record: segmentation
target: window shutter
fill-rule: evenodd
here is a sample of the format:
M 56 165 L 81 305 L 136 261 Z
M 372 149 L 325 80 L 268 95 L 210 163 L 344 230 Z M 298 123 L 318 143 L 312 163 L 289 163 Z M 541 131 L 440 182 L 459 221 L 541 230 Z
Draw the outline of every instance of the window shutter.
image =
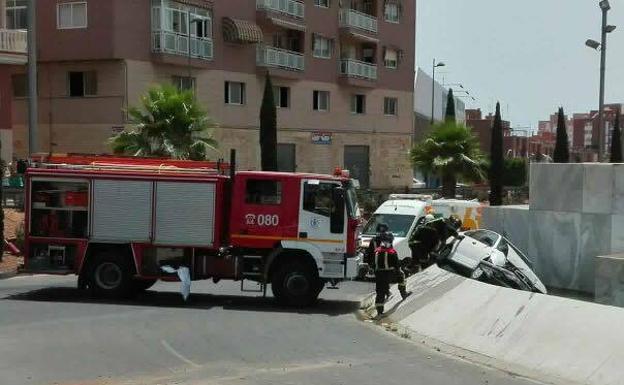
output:
M 225 83 L 224 96 L 224 102 L 227 103 L 229 102 L 229 82 L 226 81 Z

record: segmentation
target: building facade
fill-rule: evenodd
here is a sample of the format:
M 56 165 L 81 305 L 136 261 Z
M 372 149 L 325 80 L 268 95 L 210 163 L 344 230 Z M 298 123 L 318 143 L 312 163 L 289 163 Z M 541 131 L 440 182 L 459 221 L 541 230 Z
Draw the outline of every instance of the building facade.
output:
M 26 6 L 27 0 L 2 0 L 0 3 L 0 138 L 2 145 L 0 153 L 0 157 L 5 161 L 10 161 L 13 156 L 12 103 L 12 90 L 11 73 L 22 68 L 27 61 Z
M 365 188 L 399 188 L 411 184 L 411 167 L 407 156 L 412 140 L 415 21 L 415 0 L 224 0 L 37 0 L 39 67 L 39 145 L 41 151 L 97 153 L 109 152 L 108 139 L 115 133 L 128 128 L 127 107 L 139 104 L 140 97 L 153 85 L 167 83 L 192 91 L 219 126 L 213 133 L 220 145 L 213 158 L 226 157 L 230 149 L 237 149 L 239 168 L 253 170 L 259 167 L 259 114 L 266 72 L 271 75 L 278 112 L 278 157 L 281 170 L 288 171 L 331 173 L 338 166 L 348 168 Z M 27 150 L 26 109 L 23 68 L 14 68 L 10 74 L 13 88 L 12 119 L 15 153 L 23 156 Z

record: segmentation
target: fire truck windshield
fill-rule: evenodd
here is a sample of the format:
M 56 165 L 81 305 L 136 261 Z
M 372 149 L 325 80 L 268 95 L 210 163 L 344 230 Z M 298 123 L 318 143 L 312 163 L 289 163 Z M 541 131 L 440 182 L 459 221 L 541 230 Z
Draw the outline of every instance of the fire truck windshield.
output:
M 351 181 L 346 182 L 344 186 L 346 193 L 346 203 L 348 214 L 350 218 L 357 218 L 359 214 L 359 210 L 356 192 L 354 183 L 350 180 Z

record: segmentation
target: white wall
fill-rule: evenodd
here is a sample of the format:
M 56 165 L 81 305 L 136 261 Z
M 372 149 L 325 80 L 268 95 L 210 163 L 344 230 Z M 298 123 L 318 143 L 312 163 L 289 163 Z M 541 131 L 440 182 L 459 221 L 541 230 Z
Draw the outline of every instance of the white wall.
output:
M 431 76 L 423 71 L 422 69 L 418 68 L 416 73 L 414 97 L 414 111 L 418 114 L 430 118 L 432 107 L 432 84 L 433 80 Z M 435 88 L 434 119 L 437 121 L 442 121 L 445 115 L 448 90 L 437 81 L 435 81 Z M 461 99 L 456 97 L 455 99 L 456 109 L 457 122 L 465 122 L 465 104 Z

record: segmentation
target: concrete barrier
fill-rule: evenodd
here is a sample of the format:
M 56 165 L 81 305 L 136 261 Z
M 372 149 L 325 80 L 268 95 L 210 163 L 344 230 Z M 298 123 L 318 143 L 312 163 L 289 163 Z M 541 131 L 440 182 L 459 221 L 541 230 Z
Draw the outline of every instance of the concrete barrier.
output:
M 410 332 L 493 359 L 489 364 L 519 373 L 528 374 L 534 378 L 554 378 L 569 382 L 596 384 L 624 384 L 624 328 L 624 309 L 557 297 L 526 292 L 493 286 L 454 275 L 433 267 L 408 279 L 408 289 L 414 291 L 413 295 L 403 302 L 393 286 L 393 296 L 386 305 L 388 321 L 395 323 Z

